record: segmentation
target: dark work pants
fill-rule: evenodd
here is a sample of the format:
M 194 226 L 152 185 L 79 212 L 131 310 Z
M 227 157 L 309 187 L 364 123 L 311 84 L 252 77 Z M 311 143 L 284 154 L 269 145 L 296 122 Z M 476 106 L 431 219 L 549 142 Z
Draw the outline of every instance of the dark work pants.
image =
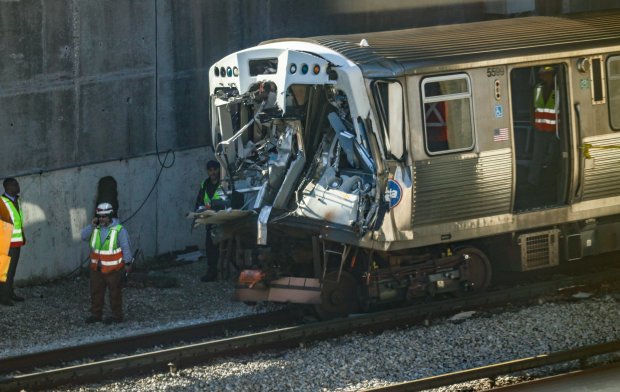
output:
M 212 225 L 206 225 L 206 232 L 205 249 L 207 260 L 207 277 L 212 278 L 217 278 L 218 273 L 219 253 L 219 246 L 213 243 L 211 234 L 212 229 Z
M 541 171 L 544 164 L 551 162 L 555 159 L 555 154 L 557 154 L 558 142 L 555 132 L 545 132 L 534 130 L 534 143 L 532 159 L 529 170 L 528 182 L 532 185 L 539 186 L 540 184 Z
M 90 269 L 90 274 L 91 314 L 96 317 L 101 318 L 103 311 L 106 287 L 109 291 L 109 298 L 110 306 L 113 317 L 123 320 L 122 301 L 122 291 L 121 282 L 124 271 L 122 270 L 115 271 L 104 274 L 99 271 L 97 271 Z
M 20 253 L 21 247 L 10 247 L 9 250 L 8 255 L 11 259 L 9 265 L 7 273 L 7 278 L 6 282 L 1 284 L 0 291 L 0 296 L 10 300 L 14 292 L 13 284 L 18 262 L 20 257 Z

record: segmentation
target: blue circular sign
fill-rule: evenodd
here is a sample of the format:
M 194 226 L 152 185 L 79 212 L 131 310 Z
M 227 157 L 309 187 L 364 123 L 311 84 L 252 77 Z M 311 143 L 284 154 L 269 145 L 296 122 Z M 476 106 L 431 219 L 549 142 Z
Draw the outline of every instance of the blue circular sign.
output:
M 390 209 L 396 207 L 400 202 L 402 198 L 402 189 L 399 183 L 393 179 L 389 179 L 387 186 L 387 193 L 388 193 Z

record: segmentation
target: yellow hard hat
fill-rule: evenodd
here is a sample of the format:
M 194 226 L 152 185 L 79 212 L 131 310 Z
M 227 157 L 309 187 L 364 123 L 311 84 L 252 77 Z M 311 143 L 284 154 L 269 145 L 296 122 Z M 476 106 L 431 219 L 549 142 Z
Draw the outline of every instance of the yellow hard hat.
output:
M 551 72 L 555 72 L 555 69 L 551 66 L 543 66 L 539 68 L 538 72 L 540 73 Z

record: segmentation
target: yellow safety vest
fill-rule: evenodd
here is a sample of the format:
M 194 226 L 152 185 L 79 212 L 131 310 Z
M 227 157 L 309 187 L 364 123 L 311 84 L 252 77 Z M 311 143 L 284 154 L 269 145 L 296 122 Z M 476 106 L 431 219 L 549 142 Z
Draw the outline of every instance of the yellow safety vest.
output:
M 9 212 L 13 225 L 13 230 L 11 240 L 11 247 L 18 247 L 24 245 L 24 239 L 22 227 L 23 223 L 21 207 L 17 208 L 13 202 L 9 198 L 5 196 L 1 196 L 2 200 L 6 206 Z
M 94 229 L 90 239 L 91 255 L 91 260 L 90 267 L 93 271 L 99 269 L 103 274 L 122 269 L 124 267 L 123 254 L 121 247 L 120 248 L 118 237 L 123 226 L 119 224 L 113 227 L 110 227 L 107 235 L 103 243 L 101 243 L 100 228 L 98 227 Z
M 206 181 L 209 181 L 209 179 L 205 180 L 201 183 L 201 189 L 204 189 L 204 205 L 206 206 L 210 205 L 212 200 L 219 200 L 221 199 L 224 192 L 220 185 L 217 187 L 212 198 L 209 197 L 206 190 Z

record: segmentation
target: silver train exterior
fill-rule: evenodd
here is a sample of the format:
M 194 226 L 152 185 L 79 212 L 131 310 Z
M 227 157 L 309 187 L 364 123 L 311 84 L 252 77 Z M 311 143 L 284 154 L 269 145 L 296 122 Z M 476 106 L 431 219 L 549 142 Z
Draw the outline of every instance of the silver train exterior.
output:
M 321 315 L 332 317 L 383 304 L 447 292 L 480 291 L 489 285 L 492 271 L 528 271 L 620 249 L 620 11 L 599 14 L 577 14 L 554 17 L 530 17 L 362 34 L 274 40 L 226 56 L 210 68 L 212 134 L 216 155 L 223 168 L 222 178 L 227 197 L 224 210 L 194 215 L 200 223 L 213 223 L 225 259 L 241 271 L 236 296 L 243 301 L 277 301 L 315 304 Z M 555 149 L 539 167 L 541 184 L 535 188 L 528 184 L 534 152 L 533 97 L 540 68 L 553 68 L 557 103 Z

